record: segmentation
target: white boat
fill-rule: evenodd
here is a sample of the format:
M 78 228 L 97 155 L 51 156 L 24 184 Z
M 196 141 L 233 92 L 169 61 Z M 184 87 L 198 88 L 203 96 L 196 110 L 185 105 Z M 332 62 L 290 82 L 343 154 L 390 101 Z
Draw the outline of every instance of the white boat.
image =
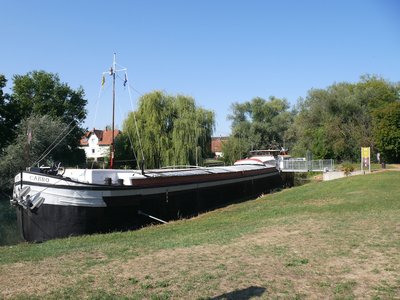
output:
M 42 168 L 34 167 L 15 175 L 12 203 L 17 209 L 17 218 L 22 237 L 28 241 L 40 241 L 76 235 L 134 229 L 153 221 L 162 222 L 194 215 L 232 202 L 253 198 L 281 186 L 282 180 L 273 153 L 265 152 L 251 158 L 238 161 L 234 166 L 220 167 L 205 167 L 151 170 L 81 169 Z M 113 161 L 113 146 L 111 152 L 111 166 Z

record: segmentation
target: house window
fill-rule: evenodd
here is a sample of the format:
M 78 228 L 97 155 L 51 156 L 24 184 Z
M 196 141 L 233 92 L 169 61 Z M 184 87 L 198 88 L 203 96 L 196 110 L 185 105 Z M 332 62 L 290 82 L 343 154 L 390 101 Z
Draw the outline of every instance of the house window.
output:
M 94 154 L 95 153 L 95 149 L 92 149 L 92 154 Z

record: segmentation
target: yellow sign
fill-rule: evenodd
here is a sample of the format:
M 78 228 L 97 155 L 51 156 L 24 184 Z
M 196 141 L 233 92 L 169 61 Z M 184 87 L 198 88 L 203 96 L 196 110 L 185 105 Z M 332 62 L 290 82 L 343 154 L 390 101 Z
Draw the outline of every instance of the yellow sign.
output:
M 370 173 L 371 170 L 370 159 L 370 147 L 361 147 L 361 170 L 368 169 Z
M 370 147 L 362 147 L 361 150 L 361 154 L 362 158 L 366 158 L 369 159 L 370 157 Z

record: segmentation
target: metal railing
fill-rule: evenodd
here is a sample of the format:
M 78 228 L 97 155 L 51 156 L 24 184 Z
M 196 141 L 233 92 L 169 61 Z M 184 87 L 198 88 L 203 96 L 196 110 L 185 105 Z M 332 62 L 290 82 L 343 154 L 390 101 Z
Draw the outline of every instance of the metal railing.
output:
M 286 172 L 325 172 L 334 170 L 334 159 L 312 160 L 308 160 L 310 161 L 299 159 L 286 159 L 278 162 L 278 166 L 281 171 Z

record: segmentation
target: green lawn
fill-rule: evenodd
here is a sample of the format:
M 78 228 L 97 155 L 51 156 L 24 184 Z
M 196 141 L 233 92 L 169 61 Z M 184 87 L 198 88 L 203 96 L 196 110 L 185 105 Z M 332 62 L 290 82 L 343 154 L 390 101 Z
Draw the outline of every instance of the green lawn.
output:
M 345 163 L 339 164 L 335 166 L 336 170 L 341 170 L 343 165 L 344 164 L 348 164 L 352 166 L 353 166 L 354 170 L 361 170 L 361 165 L 358 161 L 358 163 L 349 163 L 343 162 Z M 378 171 L 383 169 L 382 166 L 382 164 L 376 163 L 371 163 L 371 171 Z M 395 165 L 387 164 L 385 164 L 385 168 L 388 169 L 394 169 L 396 168 Z M 369 170 L 364 168 L 364 170 Z
M 0 298 L 74 298 L 111 299 L 117 298 L 138 299 L 248 299 L 253 296 L 265 299 L 291 299 L 314 298 L 343 299 L 399 299 L 400 292 L 400 172 L 388 172 L 362 176 L 355 176 L 327 182 L 312 183 L 211 212 L 189 220 L 184 220 L 131 232 L 86 236 L 49 241 L 41 244 L 22 244 L 0 247 Z

